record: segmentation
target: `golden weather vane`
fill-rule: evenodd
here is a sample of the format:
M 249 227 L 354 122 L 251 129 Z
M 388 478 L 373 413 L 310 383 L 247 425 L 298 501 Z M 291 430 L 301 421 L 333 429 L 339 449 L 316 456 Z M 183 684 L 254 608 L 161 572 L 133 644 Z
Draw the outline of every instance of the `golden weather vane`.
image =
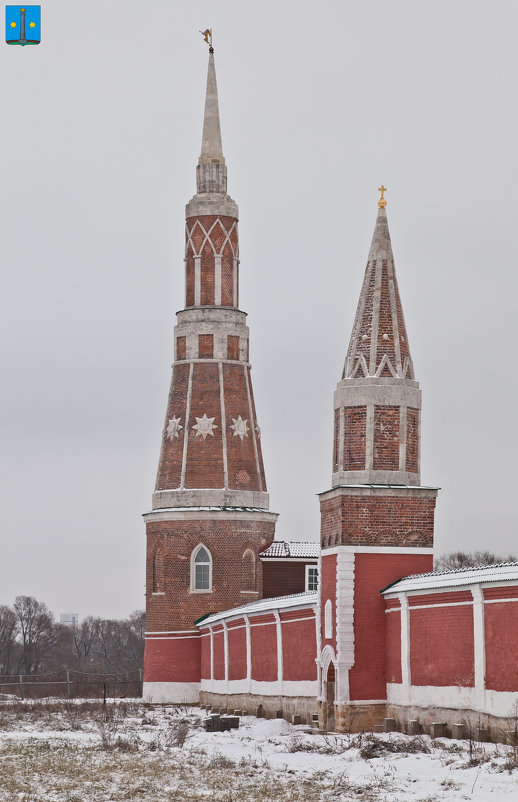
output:
M 208 45 L 209 43 L 209 52 L 213 52 L 212 37 L 212 29 L 207 29 L 204 31 L 200 31 L 200 32 L 204 38 L 204 40 Z
M 381 208 L 385 208 L 387 204 L 387 202 L 385 198 L 384 199 L 384 194 L 387 190 L 387 188 L 382 184 L 378 189 L 381 193 L 381 197 L 378 202 L 378 206 Z

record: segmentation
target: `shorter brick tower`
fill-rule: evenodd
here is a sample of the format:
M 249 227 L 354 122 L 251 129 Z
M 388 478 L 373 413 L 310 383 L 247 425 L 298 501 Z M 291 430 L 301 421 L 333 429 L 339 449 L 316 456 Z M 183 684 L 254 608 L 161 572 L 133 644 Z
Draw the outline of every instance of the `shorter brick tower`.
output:
M 255 410 L 249 362 L 249 333 L 244 312 L 238 307 L 239 287 L 238 206 L 227 193 L 227 169 L 222 150 L 214 56 L 210 48 L 201 154 L 197 165 L 197 193 L 186 206 L 186 308 L 178 313 L 174 337 L 175 357 L 152 510 L 146 514 L 147 550 L 146 598 L 146 644 L 144 666 L 144 698 L 159 702 L 196 702 L 200 688 L 200 634 L 193 624 L 200 617 L 262 598 L 262 566 L 258 553 L 272 543 L 277 515 L 270 512 L 261 452 L 260 432 Z
M 320 702 L 328 725 L 345 726 L 351 705 L 365 705 L 365 716 L 386 699 L 385 632 L 385 610 L 379 591 L 402 576 L 432 570 L 433 527 L 437 489 L 420 485 L 420 430 L 421 390 L 415 378 L 396 277 L 383 192 L 342 378 L 334 394 L 334 432 L 332 489 L 320 495 L 321 517 L 321 607 Z

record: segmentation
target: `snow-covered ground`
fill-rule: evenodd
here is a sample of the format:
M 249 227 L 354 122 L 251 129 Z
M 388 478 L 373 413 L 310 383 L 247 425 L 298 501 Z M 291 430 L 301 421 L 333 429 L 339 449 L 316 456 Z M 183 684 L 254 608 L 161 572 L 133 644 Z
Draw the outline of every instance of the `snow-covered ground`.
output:
M 490 744 L 472 745 L 471 759 L 468 742 L 396 734 L 351 736 L 313 735 L 282 720 L 242 718 L 239 730 L 208 734 L 202 727 L 203 712 L 195 708 L 144 705 L 137 700 L 103 705 L 98 702 L 0 702 L 0 800 L 16 802 L 117 802 L 121 800 L 145 800 L 149 802 L 202 800 L 207 799 L 234 802 L 245 800 L 280 800 L 287 802 L 326 800 L 358 800 L 382 802 L 423 802 L 473 800 L 480 802 L 518 800 L 518 777 L 517 756 L 510 747 Z

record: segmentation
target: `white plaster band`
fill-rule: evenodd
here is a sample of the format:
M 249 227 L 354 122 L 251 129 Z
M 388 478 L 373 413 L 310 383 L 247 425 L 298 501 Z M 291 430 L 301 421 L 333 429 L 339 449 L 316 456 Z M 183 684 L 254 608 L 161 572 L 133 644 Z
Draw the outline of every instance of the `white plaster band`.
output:
M 392 405 L 421 409 L 422 403 L 422 394 L 415 382 L 407 383 L 403 380 L 393 379 L 387 379 L 387 384 L 380 384 L 378 378 L 372 378 L 359 385 L 352 385 L 347 383 L 354 380 L 344 380 L 338 384 L 334 394 L 334 408 L 375 405 L 379 406 Z
M 346 552 L 361 554 L 414 554 L 433 555 L 433 548 L 416 547 L 416 548 L 409 547 L 387 546 L 367 546 L 341 545 L 328 548 L 322 548 L 322 557 L 330 555 Z M 396 587 L 389 592 L 396 594 L 398 591 Z
M 372 483 L 363 483 L 355 484 L 348 483 L 317 494 L 322 501 L 339 497 L 343 495 L 356 496 L 363 496 L 393 498 L 411 498 L 436 497 L 438 493 L 439 488 L 416 485 L 403 485 L 387 483 L 380 484 Z
M 198 703 L 201 682 L 143 682 L 143 701 L 149 703 L 161 704 L 165 703 L 182 704 L 194 704 Z
M 277 513 L 270 512 L 267 510 L 248 511 L 240 508 L 233 508 L 208 510 L 186 509 L 176 510 L 173 508 L 169 508 L 161 510 L 157 509 L 144 514 L 143 517 L 146 522 L 165 521 L 175 521 L 198 520 L 255 521 L 275 523 L 278 517 Z
M 152 511 L 163 509 L 169 510 L 176 507 L 186 508 L 191 507 L 253 508 L 257 508 L 268 512 L 269 506 L 269 494 L 263 491 L 250 491 L 218 489 L 183 489 L 157 490 L 152 496 Z M 184 444 L 189 440 L 185 437 Z

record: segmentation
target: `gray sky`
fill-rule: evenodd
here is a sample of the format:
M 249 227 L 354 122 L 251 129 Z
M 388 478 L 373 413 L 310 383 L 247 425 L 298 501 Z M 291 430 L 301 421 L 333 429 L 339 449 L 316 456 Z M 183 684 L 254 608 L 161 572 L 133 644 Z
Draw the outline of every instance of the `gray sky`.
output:
M 0 604 L 27 593 L 47 602 L 54 612 L 123 616 L 144 604 L 144 526 L 140 515 L 150 508 L 170 375 L 174 313 L 183 306 L 184 205 L 195 191 L 195 165 L 200 149 L 207 51 L 198 29 L 213 27 L 224 150 L 229 170 L 229 192 L 240 205 L 241 305 L 249 314 L 254 387 L 272 509 L 279 512 L 279 539 L 318 539 L 319 517 L 316 493 L 330 487 L 333 392 L 343 365 L 376 214 L 377 188 L 384 181 L 397 271 L 415 368 L 423 391 L 422 481 L 441 486 L 436 522 L 437 552 L 488 547 L 498 552 L 516 551 L 514 456 L 517 444 L 515 344 L 516 340 L 517 64 L 518 5 L 508 1 L 451 0 L 436 4 L 404 0 L 244 2 L 152 0 L 47 0 L 42 7 L 43 44 L 28 49 L 0 45 L 2 112 L 1 215 L 1 519 Z

